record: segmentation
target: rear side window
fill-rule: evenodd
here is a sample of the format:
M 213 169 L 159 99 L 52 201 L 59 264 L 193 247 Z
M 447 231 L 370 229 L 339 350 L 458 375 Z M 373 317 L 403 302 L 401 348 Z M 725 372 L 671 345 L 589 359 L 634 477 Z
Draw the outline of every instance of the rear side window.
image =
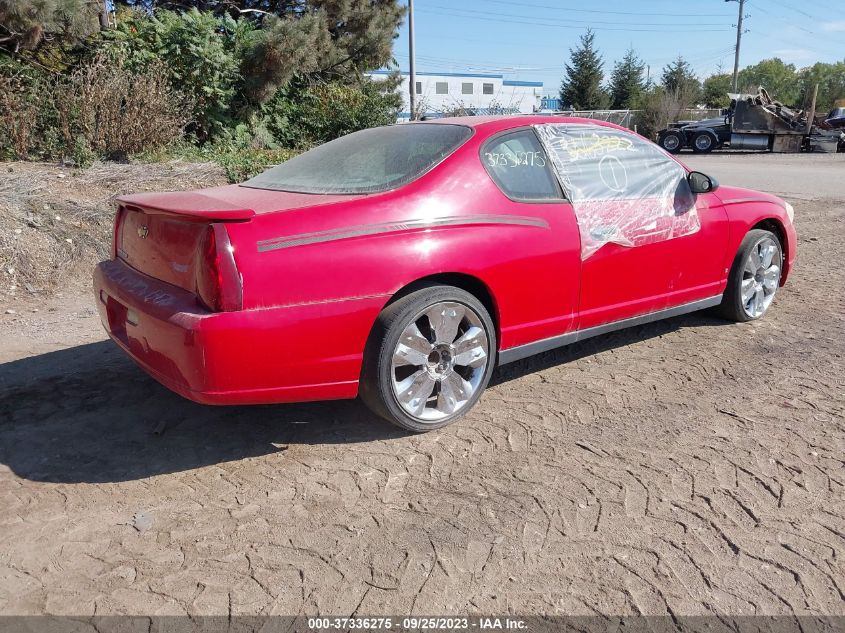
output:
M 495 182 L 505 195 L 513 200 L 530 202 L 545 201 L 558 201 L 562 199 L 562 193 L 552 173 L 544 150 L 533 130 L 526 128 L 494 137 L 482 148 L 481 158 L 487 170 Z
M 376 193 L 390 190 L 411 182 L 443 160 L 472 135 L 472 129 L 466 126 L 450 124 L 410 123 L 399 125 L 366 129 L 331 141 L 293 158 L 243 183 L 247 187 L 313 194 L 349 194 Z

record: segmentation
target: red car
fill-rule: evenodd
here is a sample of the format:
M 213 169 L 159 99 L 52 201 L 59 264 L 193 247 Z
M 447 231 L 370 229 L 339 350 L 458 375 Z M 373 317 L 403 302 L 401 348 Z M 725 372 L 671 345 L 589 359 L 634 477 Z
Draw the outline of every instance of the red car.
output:
M 363 130 L 317 147 L 242 184 L 182 193 L 150 193 L 118 197 L 112 258 L 96 267 L 93 285 L 102 322 L 112 339 L 155 379 L 185 397 L 206 404 L 253 404 L 361 397 L 376 413 L 408 430 L 424 431 L 444 426 L 467 412 L 480 397 L 495 366 L 620 328 L 716 306 L 730 319 L 745 321 L 762 317 L 788 276 L 797 249 L 791 206 L 773 195 L 719 185 L 704 174 L 690 171 L 653 143 L 614 125 L 572 118 L 529 116 L 451 119 Z

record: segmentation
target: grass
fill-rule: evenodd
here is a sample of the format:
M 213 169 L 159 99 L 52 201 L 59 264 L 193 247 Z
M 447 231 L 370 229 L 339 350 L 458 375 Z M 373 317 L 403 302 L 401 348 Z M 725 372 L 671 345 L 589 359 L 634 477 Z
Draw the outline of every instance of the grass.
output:
M 260 149 L 237 147 L 230 144 L 209 144 L 201 147 L 186 143 L 169 147 L 165 149 L 133 156 L 133 161 L 152 163 L 179 161 L 202 163 L 216 163 L 222 167 L 230 184 L 242 182 L 262 172 L 270 167 L 283 162 L 300 153 L 296 150 L 286 149 Z

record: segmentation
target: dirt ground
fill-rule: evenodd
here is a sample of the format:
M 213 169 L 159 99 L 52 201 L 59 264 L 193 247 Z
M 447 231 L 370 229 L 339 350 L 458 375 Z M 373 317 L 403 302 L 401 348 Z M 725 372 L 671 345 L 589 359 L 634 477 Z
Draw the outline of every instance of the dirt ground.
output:
M 460 424 L 423 436 L 408 436 L 375 418 L 357 401 L 267 407 L 210 408 L 192 404 L 158 386 L 104 338 L 86 287 L 69 284 L 49 300 L 0 295 L 0 614 L 505 614 L 845 614 L 845 293 L 845 156 L 759 156 L 716 154 L 687 161 L 723 181 L 783 193 L 795 206 L 800 248 L 796 270 L 764 320 L 742 326 L 695 314 L 608 335 L 500 369 L 478 407 Z

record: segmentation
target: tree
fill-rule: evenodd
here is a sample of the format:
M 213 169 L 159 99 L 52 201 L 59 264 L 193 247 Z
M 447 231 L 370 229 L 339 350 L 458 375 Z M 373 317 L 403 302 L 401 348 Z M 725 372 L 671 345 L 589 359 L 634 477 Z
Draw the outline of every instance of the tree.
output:
M 324 80 L 358 81 L 362 72 L 389 64 L 392 58 L 392 45 L 407 9 L 396 0 L 117 0 L 122 4 L 137 8 L 175 11 L 181 13 L 192 10 L 211 13 L 220 18 L 228 17 L 238 21 L 251 20 L 256 26 L 254 35 L 243 52 L 246 93 L 256 102 L 264 102 L 272 96 L 276 89 L 287 84 L 295 76 Z
M 231 104 L 242 81 L 236 49 L 251 37 L 251 24 L 246 21 L 239 23 L 228 17 L 217 18 L 212 14 L 191 9 L 182 13 L 160 10 L 150 15 L 141 11 L 122 11 L 117 28 L 105 33 L 104 49 L 124 59 L 128 68 L 135 72 L 140 72 L 153 63 L 164 62 L 171 86 L 194 97 L 193 123 L 189 130 L 202 140 L 227 126 L 231 119 Z
M 799 74 L 798 82 L 801 87 L 801 91 L 805 96 L 803 105 L 809 109 L 814 86 L 819 84 L 819 90 L 816 108 L 819 113 L 825 113 L 831 109 L 835 101 L 845 98 L 845 61 L 833 63 L 817 63 L 810 67 L 802 69 Z
M 725 108 L 729 106 L 730 100 L 728 93 L 732 92 L 732 75 L 728 73 L 717 73 L 707 78 L 703 83 L 702 98 L 706 106 L 710 108 Z
M 629 49 L 623 58 L 615 64 L 611 76 L 609 90 L 612 109 L 630 109 L 636 106 L 645 88 L 645 82 L 643 78 L 643 72 L 645 68 L 644 62 L 638 57 L 633 49 Z
M 690 106 L 694 105 L 700 99 L 701 85 L 698 79 L 692 70 L 691 66 L 679 54 L 678 58 L 664 67 L 662 77 L 662 85 L 669 93 L 677 93 L 678 97 L 681 102 L 686 103 Z
M 273 97 L 277 90 L 296 80 L 309 84 L 331 81 L 359 87 L 364 72 L 387 64 L 391 58 L 392 42 L 404 11 L 396 0 L 310 0 L 299 4 L 307 9 L 302 14 L 276 15 L 236 13 L 237 18 L 224 11 L 218 14 L 193 7 L 183 11 L 121 9 L 117 27 L 103 36 L 108 46 L 119 49 L 134 71 L 157 59 L 165 60 L 173 87 L 194 96 L 194 122 L 188 129 L 201 140 L 216 136 L 230 125 Z
M 303 0 L 289 3 L 253 2 L 263 6 L 276 4 L 278 10 L 274 16 L 265 16 L 252 49 L 245 56 L 244 72 L 248 76 L 247 87 L 249 95 L 257 101 L 265 101 L 279 87 L 284 85 L 296 75 L 325 80 L 357 81 L 362 72 L 388 64 L 392 58 L 392 44 L 406 9 L 395 0 Z
M 15 53 L 34 50 L 44 42 L 58 39 L 75 42 L 99 30 L 98 12 L 102 3 L 94 3 L 84 0 L 41 0 L 37 2 L 30 0 L 0 0 L 0 47 Z
M 601 85 L 604 77 L 602 59 L 596 50 L 594 44 L 595 34 L 591 29 L 587 29 L 586 33 L 581 36 L 579 48 L 570 49 L 570 63 L 566 65 L 566 76 L 561 85 L 560 98 L 565 106 L 570 106 L 577 110 L 591 110 L 605 108 L 607 101 L 607 96 Z
M 764 87 L 772 98 L 785 104 L 796 104 L 800 96 L 800 90 L 799 79 L 794 65 L 784 63 L 780 58 L 772 58 L 744 68 L 738 73 L 738 91 L 755 94 L 760 86 Z

